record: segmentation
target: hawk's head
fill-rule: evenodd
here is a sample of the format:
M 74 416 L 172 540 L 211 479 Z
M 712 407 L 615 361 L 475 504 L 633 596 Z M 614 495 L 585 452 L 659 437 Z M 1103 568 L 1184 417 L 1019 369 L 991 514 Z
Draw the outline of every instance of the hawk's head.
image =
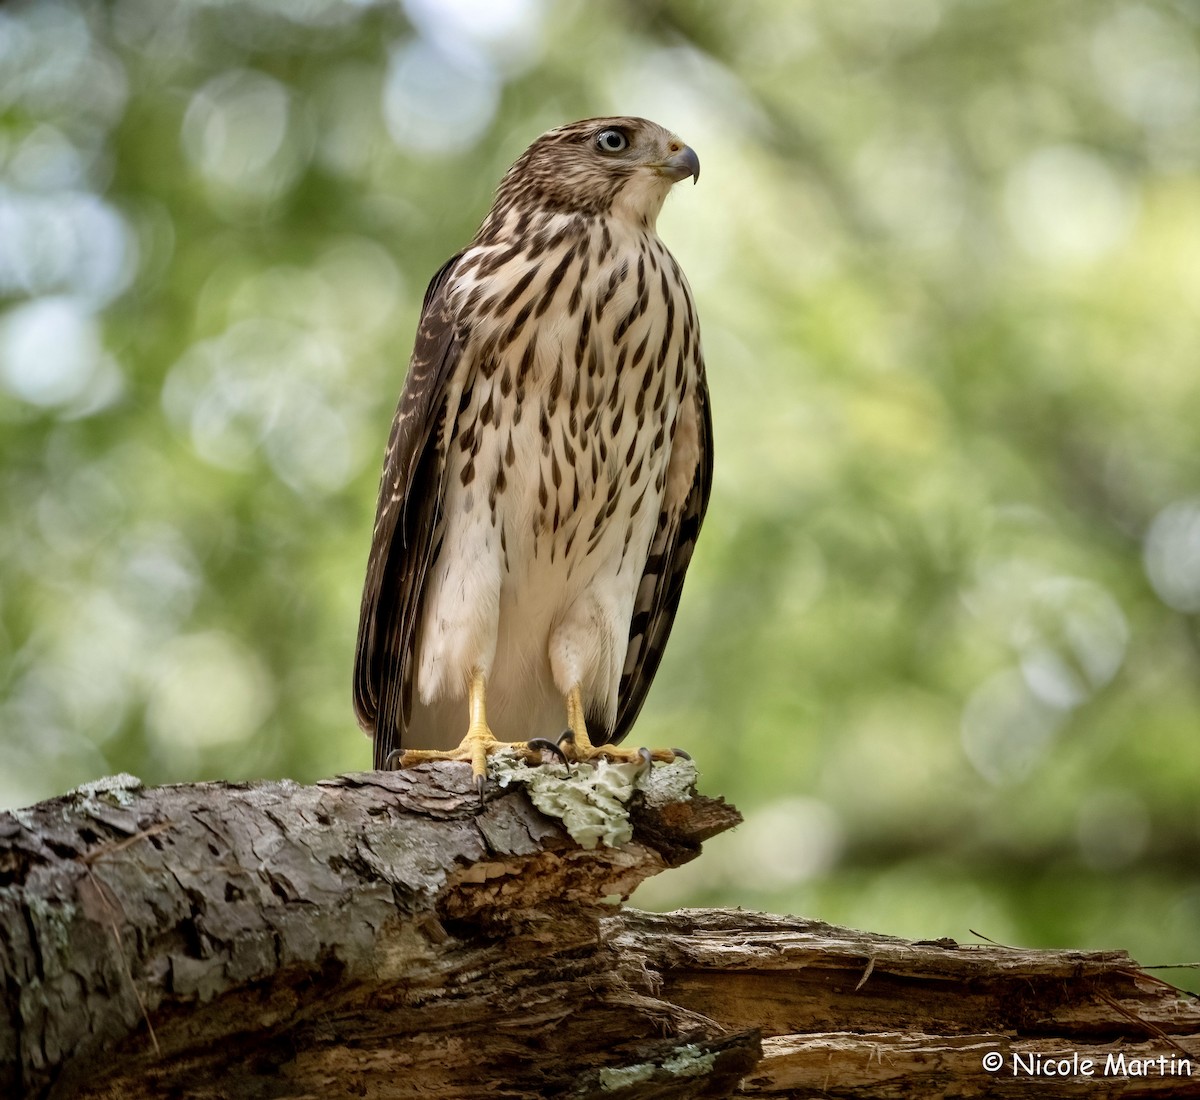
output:
M 648 120 L 634 117 L 610 117 L 584 120 L 551 130 L 536 140 L 508 171 L 501 183 L 485 229 L 515 210 L 538 209 L 562 213 L 609 214 L 652 228 L 671 185 L 690 176 L 699 179 L 699 161 L 694 151 L 666 129 Z

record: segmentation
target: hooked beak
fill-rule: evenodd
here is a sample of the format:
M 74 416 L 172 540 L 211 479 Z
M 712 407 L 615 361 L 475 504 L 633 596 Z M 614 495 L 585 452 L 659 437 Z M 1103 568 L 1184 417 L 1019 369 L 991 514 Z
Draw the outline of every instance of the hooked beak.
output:
M 693 183 L 698 182 L 700 171 L 700 164 L 697 154 L 687 145 L 661 163 L 660 170 L 674 182 L 679 182 L 689 176 L 693 177 Z

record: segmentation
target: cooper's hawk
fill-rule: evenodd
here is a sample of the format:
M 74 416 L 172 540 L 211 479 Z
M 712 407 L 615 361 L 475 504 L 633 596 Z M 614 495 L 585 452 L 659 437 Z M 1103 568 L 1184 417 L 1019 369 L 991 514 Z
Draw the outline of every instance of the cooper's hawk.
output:
M 437 271 L 426 293 L 416 343 L 388 442 L 358 632 L 354 696 L 358 721 L 374 738 L 375 767 L 433 757 L 470 760 L 482 789 L 487 753 L 496 745 L 489 722 L 506 737 L 553 738 L 567 723 L 572 756 L 634 758 L 639 754 L 610 747 L 629 733 L 660 663 L 708 499 L 712 472 L 711 419 L 695 307 L 684 275 L 655 232 L 656 219 L 672 183 L 700 175 L 697 154 L 662 127 L 641 118 L 621 117 L 583 120 L 545 133 L 511 166 L 474 241 Z

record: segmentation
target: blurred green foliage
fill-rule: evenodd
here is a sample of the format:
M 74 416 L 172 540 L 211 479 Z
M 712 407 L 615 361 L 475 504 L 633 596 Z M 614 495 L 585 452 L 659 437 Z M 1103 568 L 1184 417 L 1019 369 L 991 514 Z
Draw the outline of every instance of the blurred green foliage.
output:
M 736 801 L 749 820 L 689 868 L 643 887 L 642 904 L 743 903 L 911 935 L 1130 948 L 1147 963 L 1196 959 L 1200 908 L 1200 9 L 1182 0 L 815 0 L 811 3 L 550 3 L 546 0 L 412 0 L 401 5 L 308 0 L 62 2 L 0 7 L 0 803 L 19 805 L 119 769 L 153 782 L 288 775 L 304 781 L 370 764 L 348 704 L 354 632 L 381 454 L 426 279 L 474 230 L 505 167 L 545 128 L 586 115 L 636 112 L 673 128 L 700 152 L 704 179 L 672 196 L 659 227 L 697 291 L 715 411 L 717 474 L 711 510 L 671 645 L 636 740 L 686 746 L 702 765 L 705 789 Z

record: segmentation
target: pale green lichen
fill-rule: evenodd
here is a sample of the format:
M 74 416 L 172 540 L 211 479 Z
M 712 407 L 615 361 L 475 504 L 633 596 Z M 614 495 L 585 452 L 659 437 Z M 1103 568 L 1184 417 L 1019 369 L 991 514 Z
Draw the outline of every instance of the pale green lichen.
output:
M 109 796 L 110 800 L 122 806 L 133 805 L 133 792 L 140 790 L 144 785 L 139 778 L 127 773 L 118 774 L 104 777 L 85 783 L 76 788 L 73 793 L 83 798 L 86 803 L 91 802 L 102 796 Z
M 664 1062 L 662 1068 L 676 1077 L 695 1077 L 711 1073 L 716 1063 L 716 1054 L 712 1052 L 701 1052 L 700 1048 L 693 1044 L 687 1044 L 677 1050 L 674 1056 Z
M 669 765 L 656 765 L 647 770 L 639 763 L 615 763 L 603 760 L 594 764 L 573 764 L 569 770 L 562 764 L 548 764 L 536 767 L 526 766 L 516 752 L 502 751 L 491 758 L 491 776 L 501 787 L 517 782 L 526 788 L 533 803 L 542 813 L 561 821 L 571 837 L 584 849 L 593 849 L 599 844 L 616 848 L 631 841 L 633 833 L 628 807 L 635 791 L 643 791 L 648 801 L 658 805 L 689 799 L 696 780 L 696 770 L 691 761 L 680 759 Z
M 27 831 L 35 831 L 37 826 L 37 819 L 31 808 L 17 808 L 7 811 L 18 823 L 21 827 Z
M 690 759 L 679 757 L 669 765 L 656 765 L 649 771 L 643 774 L 637 786 L 643 793 L 647 804 L 653 807 L 659 807 L 675 803 L 689 801 L 694 793 L 698 775 L 697 767 Z
M 35 932 L 39 955 L 39 964 L 46 979 L 56 978 L 67 970 L 71 927 L 76 915 L 76 907 L 67 901 L 51 901 L 26 891 L 22 898 L 30 922 Z
M 602 1068 L 599 1072 L 599 1083 L 602 1091 L 618 1091 L 646 1081 L 653 1075 L 657 1067 L 647 1063 L 640 1063 L 628 1067 L 608 1068 Z
M 561 820 L 568 833 L 583 849 L 593 849 L 599 844 L 609 847 L 618 847 L 632 840 L 633 831 L 627 807 L 635 787 L 640 764 L 616 764 L 601 760 L 596 765 L 575 765 L 569 775 L 563 765 L 548 765 L 534 769 L 525 784 L 532 802 L 543 813 Z
M 659 1070 L 664 1071 L 675 1077 L 689 1078 L 707 1075 L 713 1071 L 717 1056 L 711 1052 L 703 1052 L 692 1043 L 677 1049 L 674 1055 L 659 1065 L 651 1063 L 639 1063 L 625 1067 L 601 1069 L 599 1075 L 599 1084 L 603 1091 L 616 1091 L 649 1081 Z

